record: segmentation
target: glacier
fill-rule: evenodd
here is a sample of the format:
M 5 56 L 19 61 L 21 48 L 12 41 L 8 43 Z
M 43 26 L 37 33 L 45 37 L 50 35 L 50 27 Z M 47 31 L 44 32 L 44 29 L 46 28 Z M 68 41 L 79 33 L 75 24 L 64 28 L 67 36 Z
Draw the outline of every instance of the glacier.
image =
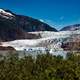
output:
M 78 30 L 75 31 L 62 31 L 58 32 L 46 31 L 34 32 L 30 32 L 28 33 L 36 34 L 40 34 L 41 36 L 41 38 L 39 39 L 25 39 L 10 41 L 6 42 L 2 42 L 1 45 L 2 46 L 10 46 L 14 48 L 18 51 L 25 51 L 29 53 L 36 53 L 34 52 L 39 53 L 44 53 L 48 51 L 49 51 L 50 54 L 57 55 L 62 55 L 64 58 L 67 52 L 62 49 L 64 48 L 61 48 L 62 43 L 65 39 L 69 38 L 73 35 L 80 35 L 80 31 Z

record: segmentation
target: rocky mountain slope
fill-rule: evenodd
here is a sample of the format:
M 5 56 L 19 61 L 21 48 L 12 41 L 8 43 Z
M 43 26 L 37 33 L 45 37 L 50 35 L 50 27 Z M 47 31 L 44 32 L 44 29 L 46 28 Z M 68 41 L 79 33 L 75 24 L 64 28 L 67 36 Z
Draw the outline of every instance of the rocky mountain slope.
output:
M 70 25 L 65 27 L 60 30 L 61 31 L 71 31 L 80 30 L 80 24 L 73 24 L 75 25 Z
M 0 41 L 9 41 L 19 39 L 36 39 L 40 38 L 40 35 L 34 35 L 27 32 L 43 31 L 58 31 L 54 28 L 53 28 L 47 24 L 40 21 L 36 19 L 31 18 L 31 17 L 20 15 L 15 14 L 12 12 L 8 10 L 6 10 L 0 9 Z

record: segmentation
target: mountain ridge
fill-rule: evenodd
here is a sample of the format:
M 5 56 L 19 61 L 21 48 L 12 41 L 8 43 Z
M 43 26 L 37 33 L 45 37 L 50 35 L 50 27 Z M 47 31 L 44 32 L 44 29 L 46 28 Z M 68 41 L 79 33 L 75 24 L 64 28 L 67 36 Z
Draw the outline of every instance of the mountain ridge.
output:
M 40 21 L 31 17 L 20 15 L 14 13 L 9 10 L 6 10 L 0 9 L 0 41 L 9 41 L 19 39 L 36 39 L 40 38 L 40 35 L 34 35 L 27 32 L 43 31 L 52 31 L 56 32 L 58 31 L 54 28 L 53 28 L 47 24 Z
M 71 31 L 80 30 L 80 24 L 74 24 L 72 25 L 66 26 L 61 29 L 60 31 Z

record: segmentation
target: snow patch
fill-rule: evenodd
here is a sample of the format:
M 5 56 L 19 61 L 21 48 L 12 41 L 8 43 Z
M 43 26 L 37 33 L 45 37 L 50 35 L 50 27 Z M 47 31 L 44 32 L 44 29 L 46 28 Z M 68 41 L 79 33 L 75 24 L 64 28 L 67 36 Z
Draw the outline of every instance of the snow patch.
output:
M 2 9 L 0 9 L 0 13 L 5 13 L 3 14 L 13 16 L 11 13 L 7 12 Z
M 42 19 L 38 19 L 42 22 L 46 22 Z
M 0 16 L 2 16 L 2 17 L 7 19 L 11 19 L 14 15 L 10 13 L 5 11 L 6 10 L 0 9 Z

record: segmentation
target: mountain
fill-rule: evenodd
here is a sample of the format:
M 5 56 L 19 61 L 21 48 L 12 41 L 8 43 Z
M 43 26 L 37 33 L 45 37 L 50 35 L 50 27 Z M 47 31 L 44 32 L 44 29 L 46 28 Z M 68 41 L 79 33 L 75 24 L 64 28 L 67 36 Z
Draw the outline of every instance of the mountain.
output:
M 75 50 L 79 51 L 80 49 L 80 24 L 78 24 L 67 26 L 62 29 L 58 32 L 55 28 L 53 28 L 47 24 L 31 17 L 20 15 L 18 15 L 14 13 L 9 10 L 6 10 L 0 9 L 0 50 L 10 50 L 8 49 L 19 51 L 24 51 L 24 50 L 28 52 L 28 53 L 32 53 L 34 55 L 33 53 L 46 53 L 44 52 L 48 51 L 52 54 L 64 54 L 66 50 L 67 51 L 71 51 L 71 50 L 75 51 Z
M 40 35 L 37 35 L 29 33 L 28 32 L 43 31 L 52 31 L 56 32 L 57 30 L 54 28 L 53 28 L 47 24 L 40 21 L 31 17 L 20 15 L 18 15 L 10 11 L 11 10 L 0 9 L 0 41 L 9 41 L 19 39 L 39 39 L 40 37 Z
M 80 30 L 80 24 L 73 24 L 75 25 L 70 25 L 65 27 L 60 30 L 61 31 L 71 31 Z

